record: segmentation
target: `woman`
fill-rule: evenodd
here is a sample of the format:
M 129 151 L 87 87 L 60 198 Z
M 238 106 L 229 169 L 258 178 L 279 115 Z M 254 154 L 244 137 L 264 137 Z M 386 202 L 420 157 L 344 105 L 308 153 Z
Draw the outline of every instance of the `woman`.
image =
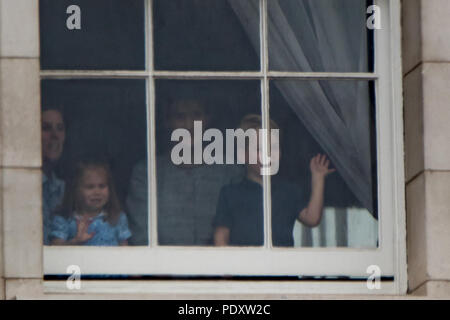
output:
M 55 108 L 45 108 L 42 113 L 42 146 L 43 168 L 43 177 L 42 181 L 43 185 L 42 191 L 43 193 L 43 226 L 44 244 L 49 245 L 49 238 L 51 215 L 54 210 L 61 202 L 64 194 L 65 184 L 63 180 L 58 178 L 55 172 L 55 168 L 62 154 L 65 140 L 65 124 L 63 118 L 62 111 Z

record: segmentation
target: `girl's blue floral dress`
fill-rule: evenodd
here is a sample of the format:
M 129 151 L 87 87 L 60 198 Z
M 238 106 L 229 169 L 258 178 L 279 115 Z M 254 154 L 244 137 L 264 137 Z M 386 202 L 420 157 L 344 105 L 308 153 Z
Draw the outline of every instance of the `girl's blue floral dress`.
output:
M 117 246 L 122 242 L 131 237 L 131 233 L 129 229 L 126 214 L 121 212 L 116 225 L 112 225 L 106 221 L 104 212 L 102 212 L 90 219 L 92 220 L 88 228 L 88 233 L 94 233 L 93 237 L 84 243 L 84 245 L 99 246 Z M 78 216 L 74 214 L 71 218 L 67 218 L 59 215 L 55 215 L 52 220 L 51 225 L 50 239 L 59 238 L 67 241 L 75 237 L 77 232 L 77 222 Z

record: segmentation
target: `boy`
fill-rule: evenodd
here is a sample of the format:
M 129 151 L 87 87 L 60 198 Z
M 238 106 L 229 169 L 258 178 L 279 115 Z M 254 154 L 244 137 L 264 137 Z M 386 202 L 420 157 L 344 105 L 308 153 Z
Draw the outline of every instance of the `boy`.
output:
M 262 246 L 264 242 L 263 194 L 261 170 L 262 165 L 258 157 L 257 164 L 246 163 L 246 176 L 240 183 L 228 185 L 222 188 L 219 196 L 214 223 L 215 230 L 214 237 L 215 246 L 224 246 L 228 245 L 239 246 Z M 312 227 L 317 226 L 320 222 L 322 214 L 325 177 L 336 169 L 328 169 L 329 161 L 325 155 L 318 154 L 310 160 L 310 168 L 312 175 L 312 191 L 307 205 L 305 205 L 301 191 L 293 185 L 281 179 L 274 177 L 272 181 L 271 193 L 272 197 L 272 234 L 273 246 L 293 247 L 293 240 L 292 233 L 294 225 L 296 219 L 305 224 Z M 249 129 L 261 129 L 261 117 L 257 115 L 247 115 L 241 122 L 240 127 L 245 131 Z M 272 161 L 277 161 L 276 153 L 280 150 L 271 143 L 272 147 L 271 154 Z M 278 129 L 277 123 L 270 121 L 271 129 Z M 249 155 L 246 147 L 246 159 Z

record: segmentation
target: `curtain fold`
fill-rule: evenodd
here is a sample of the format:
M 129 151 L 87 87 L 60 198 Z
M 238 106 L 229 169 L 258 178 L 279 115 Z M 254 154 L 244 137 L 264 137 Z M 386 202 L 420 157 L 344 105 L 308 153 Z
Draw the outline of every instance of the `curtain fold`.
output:
M 366 1 L 362 0 L 331 1 L 327 0 L 268 0 L 268 37 L 270 69 L 278 71 L 327 72 L 367 72 L 367 32 L 365 22 Z M 326 152 L 350 189 L 362 205 L 373 214 L 372 179 L 370 137 L 370 106 L 368 81 L 307 81 L 277 80 L 273 82 L 286 101 L 307 129 Z M 258 1 L 228 0 L 243 26 L 254 48 L 259 51 L 259 30 L 253 30 L 259 15 Z

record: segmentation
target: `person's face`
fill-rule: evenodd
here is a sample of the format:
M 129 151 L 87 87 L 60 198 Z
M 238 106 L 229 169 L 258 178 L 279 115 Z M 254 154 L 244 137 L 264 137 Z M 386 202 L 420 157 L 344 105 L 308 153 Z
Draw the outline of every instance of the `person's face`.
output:
M 100 212 L 108 202 L 109 198 L 109 190 L 107 176 L 106 171 L 102 168 L 85 169 L 80 182 L 79 189 L 79 198 L 81 209 L 87 212 Z
M 257 175 L 261 174 L 261 168 L 267 168 L 271 170 L 272 174 L 276 174 L 278 171 L 281 153 L 280 152 L 279 138 L 271 135 L 269 142 L 269 148 L 268 152 L 269 158 L 264 159 L 264 154 L 262 148 L 260 136 L 258 135 L 257 141 L 258 141 L 256 148 L 249 147 L 245 152 L 246 161 L 248 169 L 252 174 Z M 250 163 L 250 159 L 255 158 L 257 159 L 257 163 Z
M 201 104 L 194 101 L 185 101 L 187 102 L 180 101 L 171 106 L 170 113 L 168 116 L 168 125 L 170 130 L 173 131 L 177 129 L 187 129 L 190 133 L 192 137 L 194 133 L 194 121 L 202 121 L 203 128 L 207 126 L 207 117 L 204 108 Z
M 61 156 L 65 139 L 65 127 L 64 122 L 62 116 L 60 112 L 55 110 L 48 110 L 42 113 L 42 152 L 44 160 L 57 161 Z

